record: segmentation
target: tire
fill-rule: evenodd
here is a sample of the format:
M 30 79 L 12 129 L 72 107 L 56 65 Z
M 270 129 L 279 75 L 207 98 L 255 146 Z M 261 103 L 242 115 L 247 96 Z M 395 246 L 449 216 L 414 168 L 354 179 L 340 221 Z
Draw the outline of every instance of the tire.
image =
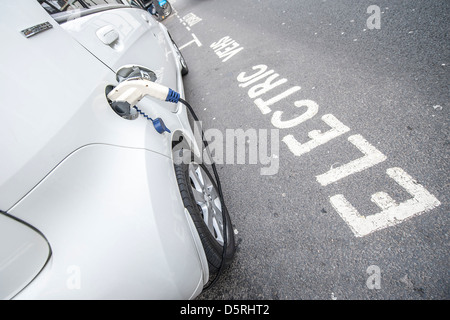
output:
M 180 50 L 176 44 L 173 40 L 174 39 L 171 39 L 174 46 L 176 50 L 175 54 L 176 54 L 180 62 L 181 66 L 182 66 L 181 71 L 182 76 L 184 76 L 188 74 L 189 73 L 189 69 L 187 65 L 186 61 Z
M 198 232 L 207 258 L 210 275 L 216 274 L 220 270 L 223 259 L 223 267 L 227 267 L 231 264 L 235 251 L 235 245 L 234 234 L 229 214 L 219 195 L 216 183 L 207 169 L 204 165 L 192 161 L 188 164 L 175 164 L 175 171 L 177 180 L 184 206 L 188 210 Z M 227 229 L 227 249 L 224 257 L 223 246 L 225 238 L 223 234 L 223 219 L 222 212 L 225 216 Z

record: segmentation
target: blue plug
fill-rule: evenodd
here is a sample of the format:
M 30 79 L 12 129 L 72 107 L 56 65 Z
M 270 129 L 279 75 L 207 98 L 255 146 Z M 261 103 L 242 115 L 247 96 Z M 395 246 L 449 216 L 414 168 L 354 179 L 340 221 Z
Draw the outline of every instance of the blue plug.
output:
M 164 122 L 161 118 L 157 118 L 153 120 L 153 123 L 154 127 L 158 133 L 162 134 L 163 133 L 166 131 L 169 133 L 171 133 L 171 132 L 166 126 Z

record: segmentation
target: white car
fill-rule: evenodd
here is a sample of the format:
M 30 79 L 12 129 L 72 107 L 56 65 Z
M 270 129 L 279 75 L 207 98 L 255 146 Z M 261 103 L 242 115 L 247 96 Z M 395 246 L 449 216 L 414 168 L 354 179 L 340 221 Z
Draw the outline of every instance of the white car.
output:
M 157 21 L 134 0 L 129 3 L 89 7 L 84 1 L 50 1 L 19 0 L 0 2 L 3 43 L 0 52 L 0 146 L 1 154 L 0 181 L 0 299 L 193 299 L 231 262 L 235 249 L 231 223 L 221 196 L 220 186 L 199 159 L 203 146 L 194 138 L 184 101 L 182 74 L 187 72 L 187 66 L 164 26 Z M 127 93 L 140 91 L 139 84 L 162 90 L 168 87 L 176 99 L 159 100 L 157 95 L 145 91 L 138 98 Z M 188 151 L 195 156 L 186 161 L 179 161 L 178 157 Z M 49 12 L 61 11 L 66 2 L 69 8 L 83 7 L 50 15 Z

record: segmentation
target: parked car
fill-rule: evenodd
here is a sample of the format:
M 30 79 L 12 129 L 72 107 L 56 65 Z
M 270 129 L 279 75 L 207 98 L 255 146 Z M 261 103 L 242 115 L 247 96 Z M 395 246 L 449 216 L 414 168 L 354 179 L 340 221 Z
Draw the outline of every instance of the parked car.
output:
M 145 9 L 153 15 L 154 15 L 157 20 L 161 21 L 167 18 L 172 13 L 172 9 L 171 5 L 167 0 L 142 0 L 142 3 Z M 155 1 L 158 1 L 158 4 L 156 4 L 160 7 L 157 9 L 155 5 Z
M 136 2 L 89 7 L 74 6 L 84 1 L 51 1 L 21 0 L 0 3 L 3 43 L 1 52 L 0 139 L 1 156 L 0 179 L 0 299 L 194 299 L 232 259 L 235 249 L 231 223 L 213 174 L 198 160 L 202 147 L 195 137 L 189 121 L 186 107 L 181 103 L 162 102 L 147 95 L 124 114 L 106 95 L 120 83 L 137 74 L 159 85 L 172 88 L 184 98 L 182 73 L 187 73 L 187 65 L 166 29 Z M 195 155 L 187 162 L 176 161 L 176 157 L 187 151 Z M 165 130 L 161 132 L 148 117 L 163 120 Z

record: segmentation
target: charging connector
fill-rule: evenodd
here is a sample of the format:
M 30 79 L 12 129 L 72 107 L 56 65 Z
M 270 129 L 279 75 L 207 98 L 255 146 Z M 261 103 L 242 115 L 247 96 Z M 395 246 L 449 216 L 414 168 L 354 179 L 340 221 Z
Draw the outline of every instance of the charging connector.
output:
M 123 113 L 130 112 L 130 107 L 132 106 L 142 115 L 153 123 L 154 127 L 158 133 L 171 132 L 166 126 L 164 122 L 161 118 L 152 119 L 142 111 L 135 106 L 143 97 L 147 95 L 160 100 L 175 103 L 179 102 L 180 94 L 172 89 L 149 80 L 145 79 L 129 79 L 121 82 L 107 94 L 108 99 L 112 101 L 111 105 L 118 114 Z
M 137 79 L 135 80 L 127 80 L 120 83 L 109 92 L 107 96 L 111 101 L 116 102 L 127 102 L 131 106 L 136 105 L 143 97 L 147 95 L 160 100 L 165 101 L 176 103 L 180 100 L 180 94 L 170 88 L 149 80 L 143 79 Z

